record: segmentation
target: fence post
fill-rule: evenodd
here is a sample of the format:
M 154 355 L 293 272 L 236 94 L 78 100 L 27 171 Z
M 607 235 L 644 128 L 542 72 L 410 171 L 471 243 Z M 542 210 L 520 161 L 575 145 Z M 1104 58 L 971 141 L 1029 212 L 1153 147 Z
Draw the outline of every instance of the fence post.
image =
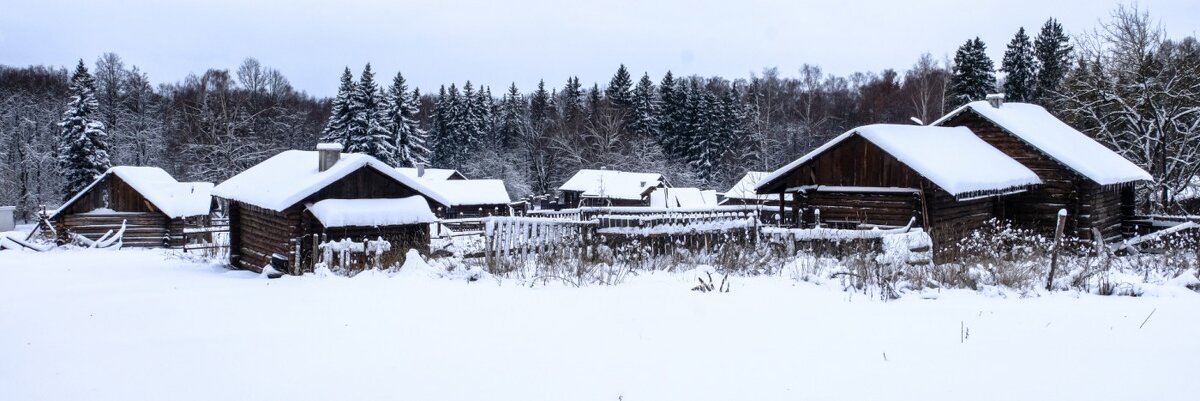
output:
M 1057 221 L 1054 240 L 1051 250 L 1051 265 L 1049 274 L 1047 280 L 1046 290 L 1048 291 L 1052 290 L 1053 281 L 1057 269 L 1057 265 L 1059 250 L 1067 217 L 1067 209 L 1060 209 L 1057 216 Z

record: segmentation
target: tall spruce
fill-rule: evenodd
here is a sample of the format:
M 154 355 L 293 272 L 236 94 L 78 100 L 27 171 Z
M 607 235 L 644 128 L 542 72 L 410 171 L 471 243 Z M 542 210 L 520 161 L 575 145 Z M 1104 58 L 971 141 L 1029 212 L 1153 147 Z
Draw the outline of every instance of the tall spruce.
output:
M 411 166 L 417 163 L 427 163 L 426 156 L 427 150 L 423 131 L 419 126 L 417 119 L 419 97 L 409 97 L 406 80 L 401 73 L 397 73 L 388 91 L 386 102 L 387 111 L 384 119 L 387 129 L 394 139 L 395 153 L 394 162 L 396 166 Z
M 628 113 L 632 106 L 633 101 L 631 90 L 633 86 L 633 82 L 629 73 L 624 64 L 621 64 L 605 90 L 605 95 L 612 107 L 621 112 Z M 628 118 L 627 121 L 633 121 Z
M 1026 102 L 1032 100 L 1035 94 L 1037 71 L 1033 48 L 1030 38 L 1022 27 L 1017 32 L 1009 44 L 1003 57 L 1000 70 L 1006 74 L 1003 86 L 1006 98 L 1013 101 Z
M 1064 33 L 1061 24 L 1055 19 L 1051 18 L 1043 26 L 1034 42 L 1034 53 L 1039 67 L 1033 96 L 1035 101 L 1044 105 L 1051 102 L 1059 91 L 1071 68 L 1073 47 L 1069 42 L 1069 37 Z
M 545 88 L 544 80 L 539 80 L 537 89 L 530 98 L 530 122 L 534 129 L 539 130 L 543 129 L 547 126 L 552 115 L 552 103 L 551 95 Z
M 57 163 L 65 177 L 63 191 L 64 199 L 69 198 L 84 188 L 111 167 L 108 140 L 104 124 L 100 120 L 98 103 L 96 99 L 95 82 L 81 59 L 70 81 L 69 88 L 71 96 L 59 124 L 61 130 Z
M 388 130 L 385 124 L 387 108 L 382 100 L 384 96 L 374 80 L 374 74 L 369 63 L 364 68 L 352 99 L 354 117 L 351 121 L 347 133 L 346 151 L 352 153 L 365 153 L 392 165 L 396 165 L 396 149 L 394 136 Z
M 579 81 L 578 77 L 570 77 L 561 94 L 562 98 L 562 117 L 569 126 L 576 127 L 580 126 L 585 116 L 584 92 Z
M 659 103 L 655 95 L 655 87 L 648 74 L 644 74 L 638 84 L 633 90 L 631 98 L 632 103 L 630 111 L 631 119 L 630 130 L 635 136 L 648 139 L 655 140 L 659 139 Z
M 528 112 L 524 96 L 519 91 L 513 82 L 508 91 L 504 96 L 501 103 L 500 110 L 501 115 L 498 129 L 500 140 L 499 146 L 503 149 L 509 149 L 513 147 L 523 138 L 528 127 Z
M 348 129 L 355 116 L 353 98 L 357 89 L 350 69 L 346 67 L 341 77 L 341 82 L 336 96 L 332 103 L 330 116 L 321 132 L 320 142 L 337 143 L 344 146 L 348 146 Z
M 995 90 L 995 84 L 994 65 L 991 59 L 986 55 L 986 45 L 977 37 L 967 41 L 956 50 L 952 75 L 950 80 L 951 100 L 954 106 L 962 105 L 977 100 L 983 100 L 987 95 Z
M 681 148 L 685 143 L 682 137 L 687 130 L 685 118 L 687 96 L 681 88 L 682 80 L 676 80 L 669 70 L 660 82 L 659 89 L 660 108 L 658 118 L 660 125 L 658 141 L 667 156 L 679 162 L 678 158 L 683 153 Z

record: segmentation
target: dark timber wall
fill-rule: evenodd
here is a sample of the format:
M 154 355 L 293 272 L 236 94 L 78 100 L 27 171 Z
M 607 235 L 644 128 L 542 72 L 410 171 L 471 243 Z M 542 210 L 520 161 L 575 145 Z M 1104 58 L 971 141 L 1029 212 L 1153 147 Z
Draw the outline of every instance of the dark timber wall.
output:
M 94 241 L 99 239 L 110 231 L 118 232 L 124 222 L 126 228 L 122 240 L 123 247 L 180 247 L 184 245 L 183 231 L 185 223 L 183 218 L 172 219 L 159 210 L 140 193 L 114 174 L 108 174 L 57 215 L 54 222 L 61 242 L 70 242 L 69 234 L 77 234 Z M 111 209 L 117 213 L 88 213 L 97 209 Z
M 968 109 L 945 122 L 942 126 L 965 126 L 982 139 L 1035 172 L 1045 184 L 1032 188 L 1026 192 L 1007 197 L 998 209 L 1003 212 L 1000 217 L 1012 220 L 1016 224 L 1033 228 L 1047 235 L 1053 235 L 1059 209 L 1068 210 L 1067 233 L 1091 240 L 1091 227 L 1099 229 L 1107 240 L 1121 237 L 1121 223 L 1133 215 L 1132 198 L 1126 206 L 1121 196 L 1123 188 L 1132 185 L 1102 187 L 1077 173 L 1020 139 Z

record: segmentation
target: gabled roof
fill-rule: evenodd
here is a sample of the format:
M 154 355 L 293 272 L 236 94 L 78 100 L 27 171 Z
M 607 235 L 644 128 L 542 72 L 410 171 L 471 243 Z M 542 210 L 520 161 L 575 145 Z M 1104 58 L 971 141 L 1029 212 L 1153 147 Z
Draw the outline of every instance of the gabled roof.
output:
M 650 207 L 683 208 L 695 208 L 714 207 L 718 206 L 716 192 L 712 190 L 702 190 L 698 188 L 666 188 L 656 189 L 650 193 Z
M 503 181 L 496 179 L 480 179 L 476 180 L 454 180 L 428 181 L 424 183 L 434 191 L 447 198 L 450 206 L 496 205 L 507 204 L 511 202 Z
M 434 222 L 436 218 L 429 208 L 429 204 L 420 195 L 411 197 L 392 199 L 326 199 L 307 206 L 315 218 L 328 228 L 335 227 L 362 226 L 367 227 L 417 224 Z
M 1026 103 L 1005 102 L 999 108 L 993 107 L 986 101 L 977 101 L 963 105 L 930 125 L 942 125 L 952 118 L 969 110 L 989 121 L 1072 170 L 1100 185 L 1107 185 L 1153 179 L 1149 173 L 1113 151 L 1058 119 L 1040 106 Z
M 560 191 L 573 191 L 582 192 L 582 196 L 603 198 L 633 200 L 641 200 L 647 189 L 655 187 L 663 183 L 662 175 L 657 173 L 644 173 L 626 172 L 614 170 L 599 170 L 585 169 L 579 171 L 559 188 Z
M 1040 184 L 1041 181 L 1035 173 L 985 142 L 965 127 L 936 127 L 909 125 L 877 124 L 855 128 L 842 134 L 802 157 L 768 175 L 756 187 L 760 189 L 850 138 L 859 136 L 875 145 L 942 189 L 955 196 L 980 193 L 995 193 Z
M 755 200 L 767 201 L 778 200 L 777 195 L 768 194 L 760 195 L 756 193 L 756 188 L 759 181 L 766 177 L 770 173 L 764 172 L 749 171 L 723 195 L 725 199 L 732 199 Z M 785 194 L 785 201 L 791 201 L 792 195 L 790 194 Z
M 126 166 L 116 166 L 110 168 L 87 187 L 76 194 L 53 213 L 52 218 L 65 210 L 107 177 L 112 176 L 118 177 L 140 194 L 155 207 L 170 218 L 176 218 L 206 215 L 210 213 L 212 202 L 211 192 L 214 187 L 212 183 L 202 182 L 178 182 L 168 173 L 158 167 Z
M 324 172 L 318 171 L 318 151 L 289 150 L 280 153 L 240 173 L 213 188 L 213 195 L 281 212 L 336 181 L 362 168 L 371 168 L 392 179 L 443 205 L 449 205 L 448 199 L 429 188 L 424 180 L 415 179 L 402 174 L 387 164 L 366 154 L 350 153 L 341 154 L 339 160 Z
M 418 169 L 411 167 L 397 167 L 396 170 L 403 174 L 413 178 L 417 178 L 429 180 L 447 180 L 456 179 L 463 180 L 467 178 L 456 170 L 452 169 L 429 168 L 425 168 L 423 176 L 418 176 Z

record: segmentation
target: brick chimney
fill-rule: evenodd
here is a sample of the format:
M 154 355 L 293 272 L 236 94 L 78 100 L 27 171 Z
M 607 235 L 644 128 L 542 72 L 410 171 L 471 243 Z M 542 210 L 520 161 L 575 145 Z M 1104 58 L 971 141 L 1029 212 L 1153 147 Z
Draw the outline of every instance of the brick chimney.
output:
M 324 172 L 337 163 L 340 158 L 340 154 L 343 149 L 343 145 L 336 143 L 319 143 L 316 148 L 319 155 L 319 171 Z

